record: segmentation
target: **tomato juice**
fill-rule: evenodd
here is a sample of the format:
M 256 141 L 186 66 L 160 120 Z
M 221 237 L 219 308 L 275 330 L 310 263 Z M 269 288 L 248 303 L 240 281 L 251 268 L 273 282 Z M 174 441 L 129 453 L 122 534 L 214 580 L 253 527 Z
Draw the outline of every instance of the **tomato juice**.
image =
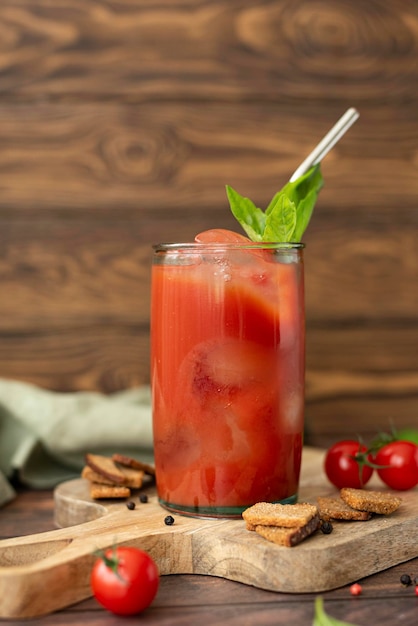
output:
M 191 515 L 230 517 L 239 516 L 244 509 L 258 501 L 281 502 L 296 502 L 301 461 L 304 406 L 304 356 L 305 351 L 303 261 L 303 244 L 255 244 L 240 236 L 239 241 L 156 245 L 152 273 L 151 350 L 154 445 L 158 497 L 162 505 L 173 511 Z

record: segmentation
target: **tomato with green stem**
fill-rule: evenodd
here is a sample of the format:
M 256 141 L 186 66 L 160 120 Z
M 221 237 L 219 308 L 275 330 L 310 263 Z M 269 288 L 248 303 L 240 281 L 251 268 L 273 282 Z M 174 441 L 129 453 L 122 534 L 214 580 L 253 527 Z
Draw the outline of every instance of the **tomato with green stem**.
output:
M 350 440 L 346 439 L 338 442 L 332 445 L 328 450 L 325 457 L 324 466 L 325 472 L 330 482 L 339 489 L 348 487 L 353 488 L 361 488 L 365 486 L 370 479 L 373 473 L 373 465 L 372 460 L 365 445 L 355 440 Z
M 134 547 L 117 547 L 108 549 L 102 553 L 95 563 L 91 573 L 91 585 L 94 595 L 100 604 L 109 611 L 118 615 L 134 615 L 139 613 L 149 606 L 153 600 L 157 592 L 159 584 L 159 574 L 157 566 L 152 558 L 145 552 Z
M 370 448 L 375 451 L 387 444 L 396 441 L 409 441 L 414 443 L 418 446 L 418 429 L 410 428 L 403 428 L 399 429 L 393 426 L 388 432 L 384 431 L 379 432 L 372 442 Z
M 396 490 L 406 490 L 414 488 L 418 483 L 418 446 L 414 443 L 410 441 L 393 441 L 379 448 L 374 456 L 373 460 L 378 467 L 377 472 L 381 480 L 390 488 Z

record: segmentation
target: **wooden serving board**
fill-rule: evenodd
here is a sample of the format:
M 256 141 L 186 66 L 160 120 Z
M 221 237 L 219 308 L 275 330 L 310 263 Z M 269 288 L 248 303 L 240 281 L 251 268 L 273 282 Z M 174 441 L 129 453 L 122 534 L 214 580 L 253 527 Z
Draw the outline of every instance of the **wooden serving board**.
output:
M 330 536 L 319 532 L 293 548 L 278 546 L 247 530 L 242 520 L 219 520 L 197 519 L 176 515 L 174 525 L 168 526 L 163 523 L 167 512 L 158 503 L 155 493 L 150 490 L 148 503 L 142 505 L 135 496 L 136 510 L 128 510 L 125 502 L 96 502 L 91 500 L 87 482 L 82 478 L 60 484 L 55 491 L 56 522 L 60 529 L 34 535 L 0 541 L 0 618 L 33 617 L 43 615 L 77 602 L 91 595 L 89 577 L 96 550 L 122 544 L 137 546 L 151 554 L 157 563 L 161 574 L 191 573 L 218 576 L 273 591 L 298 593 L 323 591 L 339 587 L 418 556 L 416 533 L 418 525 L 418 489 L 401 493 L 403 503 L 396 513 L 386 517 L 378 516 L 366 522 L 336 522 Z M 335 492 L 326 481 L 322 468 L 323 452 L 305 447 L 303 455 L 300 501 L 315 502 L 317 496 Z M 372 487 L 384 490 L 379 482 Z

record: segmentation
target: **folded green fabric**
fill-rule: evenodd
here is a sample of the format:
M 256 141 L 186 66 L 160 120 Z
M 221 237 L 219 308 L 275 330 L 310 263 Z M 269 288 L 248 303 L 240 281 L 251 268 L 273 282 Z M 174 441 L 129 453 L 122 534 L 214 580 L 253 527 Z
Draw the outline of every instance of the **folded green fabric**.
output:
M 84 464 L 84 456 L 86 452 L 106 454 L 117 452 L 148 462 L 153 462 L 153 448 L 150 387 L 145 386 L 108 395 L 92 392 L 59 393 L 42 389 L 27 383 L 0 379 L 0 505 L 10 500 L 15 494 L 8 480 L 15 476 L 21 484 L 34 488 L 50 488 L 63 481 L 78 476 Z

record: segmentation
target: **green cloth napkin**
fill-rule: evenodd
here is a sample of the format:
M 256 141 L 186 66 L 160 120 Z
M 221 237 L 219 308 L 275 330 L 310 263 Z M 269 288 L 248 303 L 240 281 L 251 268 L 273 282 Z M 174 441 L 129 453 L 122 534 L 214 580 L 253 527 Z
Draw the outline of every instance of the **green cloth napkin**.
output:
M 146 386 L 115 393 L 109 396 L 94 392 L 59 393 L 42 389 L 30 384 L 0 378 L 0 506 L 13 498 L 15 494 L 9 480 L 16 477 L 21 484 L 34 488 L 50 488 L 63 481 L 78 476 L 84 464 L 84 456 L 87 451 L 106 455 L 116 452 L 135 457 L 146 462 L 153 462 L 153 448 L 150 387 Z

